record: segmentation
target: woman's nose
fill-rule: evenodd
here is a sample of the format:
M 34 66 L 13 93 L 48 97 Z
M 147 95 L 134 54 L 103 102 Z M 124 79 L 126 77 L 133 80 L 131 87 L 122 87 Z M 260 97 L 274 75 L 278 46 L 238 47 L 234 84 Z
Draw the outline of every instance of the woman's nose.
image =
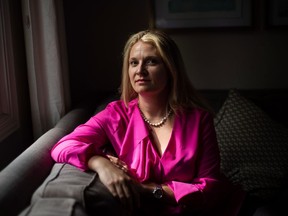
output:
M 147 69 L 146 71 L 145 65 L 141 64 L 139 64 L 137 68 L 136 74 L 139 75 L 139 74 L 143 75 L 147 74 Z

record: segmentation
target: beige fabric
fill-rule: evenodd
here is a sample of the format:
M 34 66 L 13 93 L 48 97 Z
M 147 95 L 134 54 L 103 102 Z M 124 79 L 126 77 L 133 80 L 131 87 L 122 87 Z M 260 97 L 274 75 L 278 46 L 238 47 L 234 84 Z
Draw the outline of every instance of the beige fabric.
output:
M 62 0 L 22 0 L 24 27 L 28 72 L 28 76 L 30 95 L 34 136 L 35 139 L 54 126 L 60 118 L 64 115 L 68 108 L 70 103 L 69 94 L 67 60 L 65 36 L 64 25 L 63 4 Z

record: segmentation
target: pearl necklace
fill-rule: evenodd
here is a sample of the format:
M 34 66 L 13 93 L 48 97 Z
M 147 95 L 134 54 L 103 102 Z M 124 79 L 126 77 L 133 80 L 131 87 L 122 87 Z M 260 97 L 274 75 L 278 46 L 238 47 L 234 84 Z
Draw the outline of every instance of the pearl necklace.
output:
M 163 126 L 169 117 L 172 113 L 172 109 L 170 108 L 166 115 L 166 116 L 163 117 L 160 122 L 155 123 L 149 122 L 151 121 L 147 119 L 141 109 L 139 105 L 139 104 L 138 102 L 138 107 L 141 115 L 144 121 L 150 125 L 150 126 L 155 127 L 159 127 Z

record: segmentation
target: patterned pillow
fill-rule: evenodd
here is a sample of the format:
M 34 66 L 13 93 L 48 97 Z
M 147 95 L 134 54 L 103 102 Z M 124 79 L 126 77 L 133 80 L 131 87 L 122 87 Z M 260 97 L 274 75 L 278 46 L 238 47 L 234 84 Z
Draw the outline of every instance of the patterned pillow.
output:
M 224 173 L 232 182 L 241 184 L 244 190 L 265 200 L 270 199 L 280 191 L 283 184 L 287 180 L 288 168 L 288 129 L 272 120 L 268 115 L 253 103 L 239 94 L 238 90 L 231 89 L 223 105 L 215 117 L 215 127 L 221 155 L 221 168 Z

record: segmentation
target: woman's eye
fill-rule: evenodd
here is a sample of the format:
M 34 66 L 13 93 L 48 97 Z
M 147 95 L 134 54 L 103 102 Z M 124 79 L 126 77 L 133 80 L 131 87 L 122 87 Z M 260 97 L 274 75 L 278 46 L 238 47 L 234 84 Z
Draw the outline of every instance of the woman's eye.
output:
M 135 61 L 130 61 L 129 63 L 131 67 L 132 65 L 132 67 L 137 65 L 137 62 Z
M 149 65 L 155 65 L 157 62 L 157 60 L 153 59 L 149 59 L 149 61 L 148 59 L 146 63 Z

